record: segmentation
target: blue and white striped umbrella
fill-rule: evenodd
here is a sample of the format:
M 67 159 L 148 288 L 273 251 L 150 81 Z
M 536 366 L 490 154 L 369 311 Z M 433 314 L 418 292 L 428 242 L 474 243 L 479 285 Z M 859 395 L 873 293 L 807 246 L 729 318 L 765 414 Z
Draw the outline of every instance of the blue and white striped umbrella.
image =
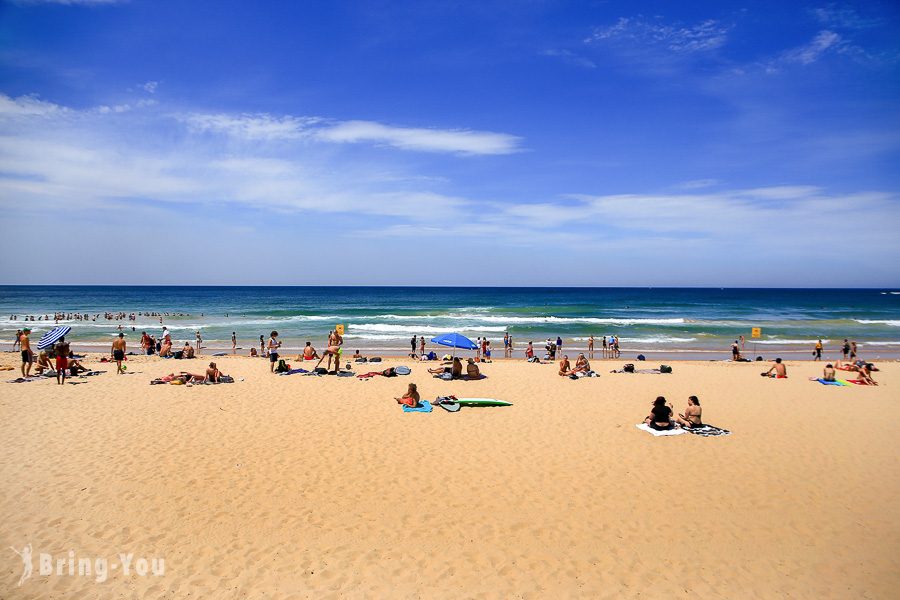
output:
M 53 329 L 42 336 L 38 343 L 38 350 L 44 350 L 51 347 L 61 338 L 68 334 L 71 329 L 69 326 L 58 326 Z

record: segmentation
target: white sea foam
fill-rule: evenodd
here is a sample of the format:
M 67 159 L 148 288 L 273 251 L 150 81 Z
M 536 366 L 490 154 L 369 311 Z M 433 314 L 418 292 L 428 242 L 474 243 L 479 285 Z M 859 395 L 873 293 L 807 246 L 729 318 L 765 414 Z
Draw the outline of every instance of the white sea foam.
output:
M 502 332 L 506 330 L 502 327 L 480 326 L 468 326 L 461 328 L 446 327 L 429 324 L 424 324 L 420 326 L 367 323 L 349 323 L 347 326 L 347 333 L 353 333 L 360 331 L 387 333 L 424 334 L 439 333 L 451 333 L 459 331 L 488 332 Z
M 627 343 L 641 343 L 658 344 L 681 343 L 685 343 L 697 341 L 697 338 L 692 337 L 688 338 L 681 337 L 659 336 L 654 337 L 644 337 L 632 338 L 620 337 L 620 342 Z M 599 348 L 602 344 L 602 337 L 595 337 L 595 348 Z M 587 341 L 589 337 L 573 337 L 572 341 Z
M 755 340 L 751 339 L 746 341 L 748 344 L 752 343 L 756 344 L 771 345 L 790 345 L 795 344 L 810 345 L 814 345 L 817 343 L 818 339 L 808 340 L 784 339 Z M 822 339 L 823 344 L 831 343 L 831 339 Z
M 855 322 L 863 324 L 882 324 L 891 326 L 896 327 L 900 327 L 900 320 L 877 320 L 857 319 L 853 319 Z

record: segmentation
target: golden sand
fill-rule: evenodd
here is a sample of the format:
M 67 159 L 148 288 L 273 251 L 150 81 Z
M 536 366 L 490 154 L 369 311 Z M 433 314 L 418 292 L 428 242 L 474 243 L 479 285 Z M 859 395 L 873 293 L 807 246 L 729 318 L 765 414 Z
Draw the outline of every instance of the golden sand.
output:
M 201 373 L 207 360 L 180 361 L 135 357 L 123 377 L 110 372 L 60 387 L 52 381 L 0 385 L 0 598 L 96 598 L 549 597 L 891 598 L 900 584 L 900 470 L 898 466 L 900 363 L 882 363 L 878 387 L 830 387 L 807 381 L 822 365 L 789 362 L 789 380 L 761 379 L 759 364 L 675 363 L 673 375 L 608 374 L 625 360 L 593 362 L 602 377 L 575 381 L 558 377 L 555 366 L 502 361 L 484 366 L 485 381 L 447 382 L 430 378 L 423 365 L 392 359 L 372 369 L 410 363 L 412 376 L 362 381 L 355 378 L 272 376 L 264 359 L 216 358 L 222 370 L 244 381 L 214 386 L 149 386 L 150 379 L 178 368 Z M 706 422 L 732 430 L 731 437 L 653 437 L 636 429 L 656 395 L 665 395 L 681 412 L 690 393 L 700 396 Z M 38 572 L 38 553 L 65 558 L 70 549 L 79 557 L 105 557 L 114 565 L 120 552 L 166 560 L 163 576 L 110 573 L 108 580 Z M 424 400 L 447 394 L 506 399 L 515 404 L 507 408 L 463 408 L 459 413 L 404 414 L 393 399 L 415 381 Z M 35 573 L 19 587 L 23 562 L 10 548 L 33 545 Z M 17 355 L 3 353 L 0 364 L 14 365 Z

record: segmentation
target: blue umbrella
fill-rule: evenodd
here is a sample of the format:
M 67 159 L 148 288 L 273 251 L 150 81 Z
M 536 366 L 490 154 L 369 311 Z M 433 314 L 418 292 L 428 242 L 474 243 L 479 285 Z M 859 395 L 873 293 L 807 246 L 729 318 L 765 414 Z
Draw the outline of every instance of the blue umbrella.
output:
M 446 346 L 454 348 L 459 348 L 473 350 L 477 348 L 476 344 L 466 337 L 458 333 L 447 333 L 434 337 L 431 341 L 440 345 Z
M 61 338 L 68 334 L 71 329 L 69 326 L 58 326 L 53 329 L 42 336 L 38 343 L 38 350 L 44 350 L 51 347 Z

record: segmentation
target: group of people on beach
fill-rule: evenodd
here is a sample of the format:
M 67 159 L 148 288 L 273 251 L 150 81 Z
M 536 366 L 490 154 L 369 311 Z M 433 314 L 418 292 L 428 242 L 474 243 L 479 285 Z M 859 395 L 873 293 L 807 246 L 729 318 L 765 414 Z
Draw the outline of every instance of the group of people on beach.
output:
M 652 429 L 659 431 L 671 430 L 679 427 L 688 428 L 698 428 L 703 426 L 702 417 L 702 410 L 698 396 L 693 395 L 688 397 L 688 403 L 683 413 L 678 413 L 677 418 L 674 414 L 674 410 L 671 404 L 667 402 L 665 396 L 658 396 L 653 403 L 650 413 L 643 422 Z

